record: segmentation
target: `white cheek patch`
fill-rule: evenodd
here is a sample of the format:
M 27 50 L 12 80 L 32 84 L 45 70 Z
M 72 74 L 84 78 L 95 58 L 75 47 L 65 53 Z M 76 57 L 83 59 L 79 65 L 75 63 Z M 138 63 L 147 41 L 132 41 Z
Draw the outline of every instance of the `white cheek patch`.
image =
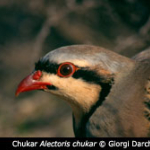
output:
M 58 90 L 54 91 L 52 89 L 51 93 L 54 93 L 63 97 L 70 99 L 69 104 L 70 102 L 70 105 L 74 105 L 74 104 L 79 107 L 83 107 L 82 110 L 83 108 L 86 112 L 90 107 L 91 105 L 97 101 L 99 96 L 99 92 L 101 91 L 101 87 L 99 85 L 87 83 L 88 82 L 81 80 L 83 79 L 74 79 L 73 77 L 63 78 L 60 77 L 56 75 L 52 74 L 43 73 L 43 77 L 41 80 L 44 82 L 50 82 L 50 83 L 58 88 Z M 73 107 L 75 106 L 71 106 Z
M 59 89 L 57 90 L 45 90 L 53 94 L 58 95 L 64 99 L 70 106 L 72 108 L 75 119 L 77 124 L 79 123 L 84 113 L 85 115 L 95 103 L 99 100 L 99 96 L 101 89 L 100 85 L 88 83 L 89 82 L 84 81 L 81 79 L 76 79 L 72 77 L 64 78 L 62 78 L 54 74 L 43 73 L 43 75 L 41 79 L 41 81 L 46 82 L 50 82 L 52 85 L 57 87 Z

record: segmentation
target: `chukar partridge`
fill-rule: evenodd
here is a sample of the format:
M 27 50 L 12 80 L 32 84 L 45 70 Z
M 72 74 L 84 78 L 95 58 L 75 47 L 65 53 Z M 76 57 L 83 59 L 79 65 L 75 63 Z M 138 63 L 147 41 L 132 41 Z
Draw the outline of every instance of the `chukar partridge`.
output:
M 39 89 L 57 95 L 66 101 L 72 109 L 73 113 L 73 124 L 74 132 L 76 137 L 145 137 L 150 136 L 150 61 L 142 61 L 140 60 L 145 60 L 141 54 L 137 55 L 134 59 L 127 58 L 118 54 L 100 47 L 85 45 L 73 45 L 59 48 L 48 53 L 36 63 L 34 71 L 24 79 L 20 83 L 16 91 L 16 95 L 23 92 Z

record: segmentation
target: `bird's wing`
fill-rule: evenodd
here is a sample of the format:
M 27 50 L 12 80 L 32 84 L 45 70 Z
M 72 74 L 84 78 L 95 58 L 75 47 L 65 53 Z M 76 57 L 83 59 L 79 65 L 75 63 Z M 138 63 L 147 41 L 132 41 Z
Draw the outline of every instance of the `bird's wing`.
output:
M 134 67 L 127 69 L 126 68 L 120 73 L 119 74 L 108 96 L 101 106 L 97 108 L 95 112 L 93 113 L 88 122 L 86 128 L 87 132 L 87 136 L 111 137 L 117 136 L 118 137 L 123 137 L 128 136 L 126 137 L 146 136 L 150 136 L 149 130 L 150 126 L 150 70 L 150 63 L 145 61 L 143 62 L 136 62 Z M 142 60 L 140 59 L 146 60 L 150 57 L 144 54 L 140 54 L 133 58 L 139 61 Z M 150 52 L 149 50 L 148 53 Z
M 140 62 L 148 62 L 145 64 L 150 65 L 150 46 L 149 48 L 139 53 L 134 56 L 133 56 L 132 60 L 133 59 Z M 147 94 L 146 95 L 150 102 L 150 75 L 149 77 L 146 85 L 146 89 L 145 87 Z M 150 120 L 150 115 L 149 118 Z
M 150 48 L 147 49 L 139 53 L 132 57 L 132 59 L 136 60 L 137 61 L 141 61 L 139 62 L 144 61 L 149 61 L 150 63 Z
M 150 65 L 150 48 L 147 49 L 139 53 L 132 58 L 135 60 L 141 62 L 146 62 L 145 66 L 146 65 Z M 147 114 L 145 114 L 148 119 L 150 120 L 150 109 L 149 111 L 150 107 L 150 75 L 147 79 L 146 85 L 145 88 L 146 94 L 145 98 L 147 99 L 145 103 L 146 107 L 147 105 L 145 112 Z

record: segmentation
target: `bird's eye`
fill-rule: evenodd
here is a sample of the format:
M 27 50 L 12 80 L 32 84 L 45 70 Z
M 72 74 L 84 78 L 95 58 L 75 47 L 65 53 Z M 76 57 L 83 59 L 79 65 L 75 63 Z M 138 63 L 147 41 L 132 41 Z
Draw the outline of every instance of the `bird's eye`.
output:
M 72 75 L 73 75 L 76 70 L 76 66 L 75 66 L 71 63 L 67 62 L 62 64 L 61 64 L 58 69 L 57 74 L 58 76 L 63 77 L 68 77 Z

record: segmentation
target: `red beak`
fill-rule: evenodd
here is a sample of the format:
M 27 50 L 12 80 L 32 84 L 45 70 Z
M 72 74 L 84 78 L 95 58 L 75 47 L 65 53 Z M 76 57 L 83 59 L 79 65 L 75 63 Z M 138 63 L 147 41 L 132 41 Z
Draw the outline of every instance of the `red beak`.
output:
M 42 82 L 38 80 L 41 78 L 42 74 L 42 72 L 38 70 L 38 71 L 35 72 L 29 75 L 22 80 L 18 86 L 18 87 L 15 94 L 17 96 L 22 92 L 30 91 L 34 90 L 43 89 L 48 89 L 47 86 L 51 86 L 53 84 L 46 82 Z

